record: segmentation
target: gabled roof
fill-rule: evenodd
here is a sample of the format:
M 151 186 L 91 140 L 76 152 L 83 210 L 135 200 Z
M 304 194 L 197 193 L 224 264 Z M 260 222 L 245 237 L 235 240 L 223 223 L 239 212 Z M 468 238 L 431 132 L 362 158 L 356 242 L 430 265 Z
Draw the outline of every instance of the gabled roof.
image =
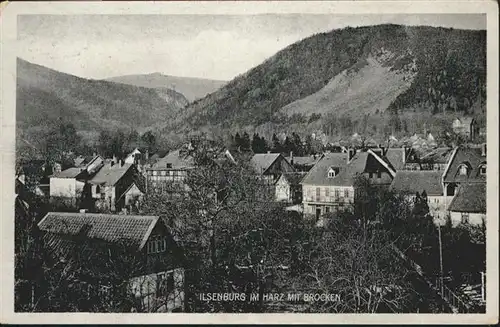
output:
M 181 150 L 182 149 L 178 149 L 170 152 L 164 157 L 160 159 L 153 165 L 151 169 L 167 169 L 167 164 L 172 166 L 169 169 L 186 169 L 194 167 L 194 159 L 190 156 L 185 156 Z
M 398 171 L 395 176 L 390 188 L 397 192 L 407 192 L 411 194 L 422 193 L 424 190 L 428 196 L 439 196 L 443 195 L 442 178 L 442 172 L 438 171 L 426 171 L 422 170 L 420 171 Z
M 121 243 L 131 247 L 138 251 L 142 249 L 158 221 L 159 217 L 155 216 L 144 216 L 105 214 L 77 213 L 55 212 L 49 212 L 45 216 L 38 224 L 40 230 L 54 234 L 73 237 L 77 236 L 95 240 L 99 240 L 114 243 Z
M 482 164 L 486 163 L 486 156 L 482 156 L 482 151 L 481 147 L 460 147 L 455 150 L 453 155 L 451 157 L 449 165 L 445 172 L 444 178 L 444 182 L 450 183 L 451 182 L 465 182 L 469 183 L 474 182 L 484 183 L 486 179 L 486 176 L 481 175 L 479 169 Z M 459 174 L 459 168 L 462 163 L 466 163 L 469 167 L 470 164 L 471 169 L 468 175 L 464 176 Z
M 109 164 L 104 165 L 89 181 L 89 183 L 97 185 L 112 186 L 116 185 L 116 184 L 129 170 L 133 168 L 133 164 L 129 164 L 125 163 L 121 165 L 117 163 L 113 165 Z
M 448 210 L 456 212 L 482 213 L 486 213 L 486 183 L 464 183 L 460 185 L 457 193 L 454 197 L 449 206 Z
M 368 163 L 371 157 L 386 169 L 393 178 L 395 172 L 388 162 L 370 150 L 364 152 L 359 152 L 355 154 L 349 163 L 347 163 L 348 155 L 347 153 L 336 153 L 328 154 L 313 167 L 303 179 L 302 184 L 315 185 L 350 186 L 353 186 L 357 175 L 365 172 Z M 341 169 L 335 177 L 328 178 L 328 172 L 333 167 L 337 167 Z
M 56 174 L 51 175 L 51 177 L 56 178 L 77 178 L 82 172 L 81 168 L 77 168 L 73 167 L 74 168 L 69 168 L 60 172 L 54 173 Z
M 259 153 L 253 156 L 250 163 L 252 167 L 256 170 L 257 173 L 264 174 L 271 166 L 281 155 L 280 153 L 267 153 L 263 154 Z
M 311 169 L 302 180 L 302 184 L 315 185 L 337 185 L 332 181 L 339 176 L 332 178 L 328 178 L 328 170 L 332 167 L 337 167 L 341 169 L 347 165 L 348 153 L 328 153 L 314 165 Z

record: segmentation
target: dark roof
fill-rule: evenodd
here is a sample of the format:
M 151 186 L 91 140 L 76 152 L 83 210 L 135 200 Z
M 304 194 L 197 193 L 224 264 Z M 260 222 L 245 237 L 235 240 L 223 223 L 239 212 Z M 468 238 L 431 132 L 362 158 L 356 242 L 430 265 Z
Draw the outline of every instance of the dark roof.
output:
M 52 175 L 51 177 L 58 178 L 75 178 L 83 171 L 79 168 L 72 167 L 74 168 L 69 168 L 60 172 L 58 172 Z
M 254 154 L 254 155 L 251 160 L 251 166 L 259 173 L 265 173 L 269 168 L 281 155 L 280 153 L 268 153 L 262 154 L 258 153 L 260 154 Z
M 315 157 L 313 156 L 292 157 L 286 157 L 285 159 L 289 162 L 291 163 L 292 158 L 293 160 L 293 165 L 308 166 L 312 166 L 318 162 L 321 158 L 322 156 L 319 155 Z
M 179 169 L 194 168 L 194 159 L 190 156 L 184 155 L 180 149 L 173 151 L 169 152 L 166 156 L 158 160 L 150 169 L 156 170 L 161 169 L 167 169 L 167 166 L 168 163 L 172 167 L 168 169 Z
M 89 183 L 98 185 L 113 186 L 127 173 L 127 171 L 133 167 L 133 164 L 126 164 L 121 165 L 117 163 L 113 165 L 107 164 L 101 168 L 89 182 Z
M 300 184 L 302 180 L 307 173 L 303 172 L 294 172 L 290 173 L 285 173 L 282 175 L 287 181 L 290 185 L 296 185 Z
M 438 171 L 398 171 L 391 185 L 391 190 L 399 192 L 407 192 L 412 194 L 421 193 L 424 191 L 431 196 L 438 196 L 443 195 L 442 178 L 442 172 Z
M 486 163 L 486 156 L 482 156 L 482 151 L 481 147 L 460 147 L 455 149 L 448 167 L 445 172 L 444 179 L 445 182 L 476 182 L 483 183 L 487 177 L 480 174 L 480 166 Z M 469 174 L 466 176 L 459 174 L 459 168 L 461 164 L 467 165 L 470 169 Z
M 385 155 L 387 159 L 391 164 L 395 170 L 399 170 L 403 169 L 405 160 L 405 154 L 406 152 L 404 148 L 388 148 Z
M 460 185 L 457 193 L 454 197 L 450 204 L 449 209 L 451 211 L 459 212 L 482 213 L 486 213 L 486 183 L 464 183 Z
M 453 152 L 453 148 L 437 148 L 421 156 L 420 160 L 422 163 L 426 162 L 430 162 L 438 164 L 447 164 Z
M 126 245 L 141 250 L 149 237 L 159 218 L 156 216 L 140 216 L 126 215 L 104 214 L 78 213 L 49 212 L 45 216 L 38 224 L 40 230 L 54 234 L 70 236 L 82 236 L 89 239 L 100 240 L 113 243 L 123 242 Z

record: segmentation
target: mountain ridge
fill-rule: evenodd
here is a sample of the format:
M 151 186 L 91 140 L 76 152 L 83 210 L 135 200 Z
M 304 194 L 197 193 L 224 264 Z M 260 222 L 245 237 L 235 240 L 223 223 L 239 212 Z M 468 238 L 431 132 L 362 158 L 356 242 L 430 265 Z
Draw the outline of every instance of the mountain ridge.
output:
M 321 99 L 331 99 L 333 106 L 343 103 L 367 103 L 375 101 L 372 105 L 378 107 L 378 113 L 388 116 L 399 114 L 403 116 L 411 112 L 421 112 L 429 117 L 439 113 L 454 112 L 459 115 L 468 115 L 473 103 L 477 100 L 480 91 L 485 97 L 486 53 L 486 32 L 482 30 L 463 30 L 435 27 L 386 24 L 380 25 L 338 29 L 329 32 L 316 34 L 288 46 L 252 69 L 230 81 L 219 90 L 188 105 L 168 128 L 187 133 L 194 130 L 213 131 L 243 129 L 254 130 L 270 123 L 277 128 L 290 126 L 290 119 L 294 113 L 305 126 L 318 127 L 314 120 L 309 124 L 312 114 L 352 115 L 359 120 L 368 113 L 360 109 L 361 113 L 355 115 L 349 110 L 327 110 L 319 103 Z M 353 76 L 346 81 L 361 84 L 379 74 L 378 81 L 374 79 L 368 89 L 355 88 L 344 94 L 335 87 L 321 96 L 317 94 L 346 71 L 351 71 Z M 386 88 L 395 88 L 394 93 L 382 88 L 385 77 L 391 77 L 392 81 Z M 369 58 L 377 58 L 377 67 L 369 62 Z M 375 71 L 363 77 L 367 67 Z M 311 96 L 317 98 L 312 102 L 303 100 Z M 377 101 L 373 95 L 382 95 Z M 287 110 L 294 105 L 296 110 Z M 377 109 L 369 112 L 373 116 Z
M 176 76 L 155 72 L 156 73 L 144 74 L 136 74 L 117 76 L 105 79 L 112 82 L 152 88 L 163 88 L 165 87 L 176 90 L 183 94 L 190 102 L 203 97 L 215 91 L 224 85 L 226 81 L 194 77 L 186 77 Z

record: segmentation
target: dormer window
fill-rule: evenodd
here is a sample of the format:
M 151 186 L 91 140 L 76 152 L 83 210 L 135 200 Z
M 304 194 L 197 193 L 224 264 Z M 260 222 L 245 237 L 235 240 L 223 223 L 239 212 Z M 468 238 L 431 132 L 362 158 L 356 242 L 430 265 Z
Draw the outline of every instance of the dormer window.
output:
M 479 167 L 479 172 L 481 176 L 486 176 L 486 170 L 487 172 L 486 164 L 481 164 Z
M 328 178 L 333 178 L 338 174 L 339 170 L 339 169 L 334 167 L 330 167 L 330 168 L 328 172 Z
M 459 175 L 463 176 L 467 176 L 469 172 L 469 167 L 466 163 L 462 163 L 458 168 Z
M 167 163 L 166 166 L 166 168 L 172 168 L 172 163 Z

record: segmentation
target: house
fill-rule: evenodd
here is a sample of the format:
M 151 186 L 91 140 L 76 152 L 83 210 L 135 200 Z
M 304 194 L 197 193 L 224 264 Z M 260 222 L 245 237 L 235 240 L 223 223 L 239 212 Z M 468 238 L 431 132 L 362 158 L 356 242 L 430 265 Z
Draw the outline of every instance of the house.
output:
M 370 149 L 365 152 L 349 153 L 334 153 L 326 154 L 307 174 L 302 181 L 303 191 L 304 215 L 315 215 L 317 220 L 323 214 L 328 212 L 351 209 L 355 198 L 355 181 L 358 176 L 364 176 L 373 185 L 383 187 L 389 187 L 395 175 L 395 171 L 387 160 L 381 157 Z
M 75 166 L 75 167 L 80 168 L 82 172 L 88 176 L 90 176 L 97 172 L 100 168 L 104 165 L 105 161 L 100 155 L 92 155 L 94 156 L 89 156 L 83 157 L 79 156 L 74 160 Z M 83 174 L 82 177 L 84 176 Z
M 457 118 L 453 121 L 452 125 L 452 129 L 454 133 L 462 135 L 466 137 L 471 140 L 475 139 L 475 137 L 479 135 L 479 127 L 476 120 L 472 117 L 462 117 L 461 119 Z
M 425 191 L 429 208 L 429 212 L 433 217 L 436 224 L 444 224 L 447 212 L 446 201 L 442 184 L 442 172 L 429 170 L 429 171 L 422 170 L 420 171 L 397 171 L 390 188 L 392 190 L 399 193 L 405 193 L 413 199 L 417 193 L 421 194 Z
M 448 207 L 450 214 L 451 221 L 453 226 L 457 226 L 461 223 L 479 226 L 485 224 L 486 216 L 486 183 L 461 183 L 456 194 Z
M 50 195 L 51 201 L 58 199 L 70 205 L 76 206 L 77 200 L 81 198 L 85 183 L 85 179 L 86 173 L 82 168 L 73 167 L 56 173 L 50 176 Z
M 124 160 L 124 162 L 130 164 L 134 164 L 138 165 L 140 161 L 141 157 L 141 153 L 136 147 L 132 152 L 128 154 Z
M 285 173 L 280 176 L 276 182 L 275 191 L 275 200 L 278 202 L 284 202 L 288 203 L 297 204 L 302 203 L 302 185 L 299 183 L 303 180 L 301 179 L 307 174 L 303 172 L 294 172 L 292 173 Z
M 486 160 L 486 144 L 482 144 L 481 146 L 463 146 L 455 148 L 452 153 L 448 164 L 444 171 L 443 178 L 444 195 L 450 197 L 455 195 L 457 187 L 464 183 L 474 183 L 485 184 L 486 182 L 487 165 Z
M 132 310 L 143 312 L 169 312 L 183 309 L 184 301 L 184 280 L 183 255 L 175 240 L 169 232 L 168 228 L 158 216 L 146 216 L 76 213 L 49 212 L 37 225 L 43 233 L 43 241 L 53 259 L 64 264 L 81 266 L 85 269 L 79 270 L 77 280 L 84 285 L 89 297 L 95 291 L 101 296 L 107 296 L 121 290 L 131 294 L 134 298 Z M 114 264 L 103 264 L 108 259 Z M 118 287 L 117 279 L 123 281 Z M 89 274 L 83 273 L 86 269 L 90 270 Z
M 94 205 L 97 210 L 102 211 L 109 211 L 116 212 L 122 210 L 126 205 L 126 198 L 125 193 L 130 192 L 129 195 L 139 195 L 132 186 L 134 183 L 138 189 L 142 183 L 139 174 L 134 164 L 126 164 L 121 160 L 118 162 L 112 161 L 104 165 L 92 178 L 88 180 L 85 196 L 95 201 Z
M 181 182 L 186 178 L 189 171 L 195 168 L 194 158 L 182 149 L 180 149 L 170 152 L 164 157 L 160 159 L 151 167 L 146 169 L 147 175 L 147 188 L 158 189 L 164 187 L 165 183 L 177 182 Z
M 453 148 L 445 147 L 441 147 L 433 149 L 426 153 L 422 154 L 420 158 L 419 157 L 420 162 L 420 166 L 421 170 L 427 170 L 444 171 L 446 168 L 451 158 L 453 152 Z
M 267 180 L 272 184 L 274 184 L 282 174 L 286 173 L 295 172 L 294 167 L 286 160 L 284 156 L 279 153 L 268 153 L 261 154 L 254 154 L 250 161 L 251 166 L 257 174 Z

